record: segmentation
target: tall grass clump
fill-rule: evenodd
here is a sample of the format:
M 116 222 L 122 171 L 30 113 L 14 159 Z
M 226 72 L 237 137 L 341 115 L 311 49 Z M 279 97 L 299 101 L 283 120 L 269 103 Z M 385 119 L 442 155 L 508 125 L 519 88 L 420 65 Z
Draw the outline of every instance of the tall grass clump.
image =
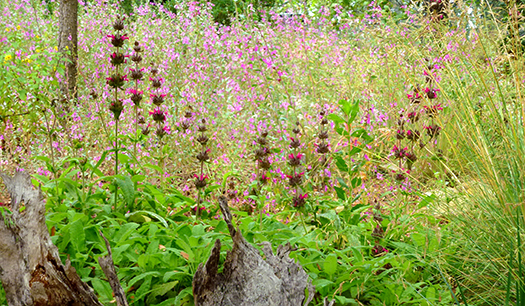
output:
M 502 11 L 496 20 L 476 19 L 477 28 L 472 29 L 472 35 L 477 37 L 475 46 L 470 50 L 462 50 L 472 56 L 462 58 L 456 65 L 448 64 L 445 68 L 452 80 L 444 93 L 448 98 L 455 101 L 454 116 L 450 123 L 454 127 L 446 133 L 453 157 L 457 162 L 455 171 L 461 182 L 461 187 L 456 190 L 456 199 L 448 202 L 447 217 L 450 222 L 449 226 L 456 245 L 456 254 L 446 254 L 446 268 L 458 289 L 457 294 L 467 305 L 522 305 L 525 301 L 524 289 L 523 260 L 524 249 L 522 243 L 525 206 L 525 143 L 523 82 L 525 78 L 523 52 L 521 48 L 521 39 L 513 29 L 519 26 L 521 17 L 517 18 L 519 9 L 515 4 L 509 4 L 506 11 Z

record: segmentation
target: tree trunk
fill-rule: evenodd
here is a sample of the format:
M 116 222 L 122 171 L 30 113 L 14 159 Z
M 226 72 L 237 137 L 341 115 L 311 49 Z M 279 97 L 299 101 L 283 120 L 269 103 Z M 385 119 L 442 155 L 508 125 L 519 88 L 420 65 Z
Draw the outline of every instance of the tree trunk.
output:
M 58 39 L 58 49 L 62 52 L 65 59 L 65 75 L 63 81 L 60 85 L 62 94 L 68 100 L 77 98 L 77 60 L 78 38 L 78 0 L 60 0 L 59 34 Z
M 102 306 L 93 291 L 86 283 L 82 282 L 68 259 L 65 266 L 61 262 L 56 246 L 52 242 L 45 221 L 45 207 L 40 190 L 35 190 L 32 185 L 30 176 L 19 171 L 12 177 L 5 174 L 0 174 L 4 181 L 11 198 L 11 213 L 4 208 L 0 207 L 0 279 L 5 289 L 8 306 L 62 306 L 66 305 L 83 306 Z
M 292 248 L 289 244 L 279 246 L 275 256 L 269 242 L 263 243 L 261 248 L 267 260 L 262 258 L 258 250 L 248 243 L 243 237 L 239 230 L 235 230 L 232 221 L 226 198 L 220 196 L 219 203 L 233 241 L 233 246 L 231 251 L 227 253 L 222 274 L 217 274 L 220 256 L 221 242 L 217 239 L 208 260 L 205 265 L 200 264 L 193 280 L 193 293 L 196 306 L 291 306 L 308 305 L 313 298 L 315 291 L 313 286 L 308 280 L 308 276 L 300 265 L 288 256 Z M 306 288 L 308 292 L 308 297 L 305 293 Z

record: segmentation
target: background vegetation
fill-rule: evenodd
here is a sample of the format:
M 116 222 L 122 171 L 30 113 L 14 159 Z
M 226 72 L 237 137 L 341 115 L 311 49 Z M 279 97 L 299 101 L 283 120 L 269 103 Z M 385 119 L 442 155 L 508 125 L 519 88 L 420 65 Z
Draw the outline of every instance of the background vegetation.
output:
M 49 1 L 42 4 L 23 0 L 2 1 L 0 20 L 0 171 L 29 171 L 45 193 L 48 228 L 64 259 L 69 256 L 78 272 L 108 306 L 115 302 L 96 260 L 106 251 L 98 229 L 110 240 L 117 270 L 131 305 L 193 305 L 191 281 L 198 264 L 205 261 L 216 238 L 223 240 L 223 257 L 231 244 L 225 224 L 217 214 L 216 195 L 227 194 L 243 235 L 254 245 L 267 240 L 275 246 L 288 241 L 299 248 L 291 255 L 302 264 L 316 287 L 315 305 L 321 305 L 324 297 L 336 300 L 336 305 L 521 305 L 524 299 L 523 248 L 524 99 L 523 30 L 520 3 L 449 3 L 437 1 L 415 3 L 321 2 L 168 2 L 163 6 L 149 3 L 88 1 L 80 4 L 78 101 L 60 100 L 59 87 L 64 72 L 56 46 L 57 3 Z M 110 62 L 111 53 L 140 54 L 143 61 Z M 118 14 L 127 15 L 122 33 L 112 29 Z M 6 194 L 0 194 L 0 213 L 9 214 L 10 208 Z M 115 48 L 110 35 L 127 34 L 123 47 Z M 132 80 L 120 86 L 111 85 L 117 72 Z M 144 78 L 133 82 L 131 69 L 142 70 Z M 130 98 L 139 92 L 144 97 L 139 104 Z M 142 50 L 132 48 L 136 40 Z

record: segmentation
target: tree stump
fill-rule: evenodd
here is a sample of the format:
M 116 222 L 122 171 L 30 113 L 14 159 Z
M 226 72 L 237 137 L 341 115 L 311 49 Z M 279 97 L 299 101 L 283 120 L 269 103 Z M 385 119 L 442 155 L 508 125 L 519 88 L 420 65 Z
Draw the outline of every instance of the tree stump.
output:
M 33 187 L 30 176 L 22 172 L 18 172 L 12 177 L 5 174 L 0 174 L 4 181 L 11 198 L 11 213 L 4 211 L 0 216 L 0 278 L 5 290 L 7 301 L 10 306 L 82 306 L 101 305 L 93 291 L 87 284 L 82 281 L 68 259 L 65 266 L 61 262 L 57 248 L 52 242 L 45 221 L 45 207 L 40 190 Z
M 217 239 L 205 266 L 200 263 L 193 280 L 193 293 L 196 306 L 291 306 L 308 305 L 313 298 L 315 291 L 314 287 L 308 280 L 308 276 L 301 266 L 288 256 L 292 248 L 289 244 L 279 246 L 275 255 L 272 252 L 271 245 L 268 241 L 262 244 L 262 250 L 267 260 L 262 258 L 258 250 L 246 241 L 239 230 L 235 230 L 232 221 L 232 217 L 225 197 L 219 197 L 219 203 L 233 241 L 233 248 L 227 254 L 222 273 L 217 274 L 220 256 L 221 241 Z M 309 296 L 305 295 L 306 288 Z

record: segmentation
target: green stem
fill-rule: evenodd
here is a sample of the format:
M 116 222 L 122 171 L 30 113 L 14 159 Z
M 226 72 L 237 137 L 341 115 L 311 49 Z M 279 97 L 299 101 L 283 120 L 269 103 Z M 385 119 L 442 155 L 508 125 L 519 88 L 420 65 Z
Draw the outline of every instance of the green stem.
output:
M 305 233 L 305 234 L 309 234 L 308 233 L 305 223 L 304 219 L 303 212 L 300 212 L 300 216 L 301 220 Z
M 119 120 L 117 118 L 115 121 L 115 176 L 118 175 L 118 124 Z M 118 186 L 115 179 L 115 190 L 114 203 L 115 209 L 117 206 L 117 198 Z

